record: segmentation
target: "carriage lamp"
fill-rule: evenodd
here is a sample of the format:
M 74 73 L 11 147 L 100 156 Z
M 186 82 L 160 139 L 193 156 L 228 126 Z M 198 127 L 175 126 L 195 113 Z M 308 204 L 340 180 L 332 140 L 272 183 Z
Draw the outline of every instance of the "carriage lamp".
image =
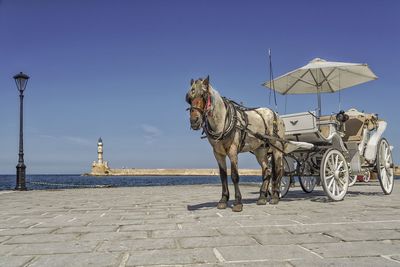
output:
M 16 185 L 15 190 L 23 191 L 27 190 L 26 185 L 26 176 L 25 174 L 26 166 L 24 163 L 23 139 L 23 100 L 24 96 L 23 94 L 27 84 L 28 80 L 30 77 L 22 72 L 21 72 L 13 77 L 15 81 L 17 88 L 19 92 L 20 100 L 20 119 L 19 142 L 19 156 L 18 163 L 16 167 Z

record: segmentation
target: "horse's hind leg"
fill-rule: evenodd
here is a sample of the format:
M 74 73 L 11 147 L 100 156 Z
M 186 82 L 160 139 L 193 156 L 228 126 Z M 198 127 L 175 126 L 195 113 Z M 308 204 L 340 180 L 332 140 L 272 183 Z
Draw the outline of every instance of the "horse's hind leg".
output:
M 241 212 L 243 208 L 242 199 L 241 193 L 239 188 L 239 184 L 238 163 L 238 157 L 237 150 L 233 149 L 232 148 L 228 155 L 230 159 L 231 163 L 231 178 L 234 185 L 235 193 L 235 201 L 233 206 L 232 209 L 234 212 Z
M 280 185 L 281 179 L 283 175 L 284 170 L 283 163 L 283 154 L 280 150 L 276 149 L 273 149 L 273 166 L 272 187 L 272 194 L 270 202 L 270 204 L 278 204 L 279 200 L 280 189 Z M 279 146 L 280 148 L 280 144 L 276 144 L 277 148 Z
M 227 177 L 227 176 L 226 155 L 223 155 L 218 153 L 214 151 L 214 155 L 218 163 L 222 188 L 222 196 L 217 206 L 218 209 L 224 209 L 227 207 L 227 203 L 229 199 L 229 193 Z
M 260 148 L 253 152 L 254 153 L 256 157 L 258 162 L 260 165 L 262 169 L 262 177 L 263 181 L 261 186 L 260 189 L 260 193 L 259 197 L 257 201 L 257 205 L 266 205 L 267 201 L 268 193 L 268 188 L 271 176 L 271 172 L 268 165 L 268 148 Z

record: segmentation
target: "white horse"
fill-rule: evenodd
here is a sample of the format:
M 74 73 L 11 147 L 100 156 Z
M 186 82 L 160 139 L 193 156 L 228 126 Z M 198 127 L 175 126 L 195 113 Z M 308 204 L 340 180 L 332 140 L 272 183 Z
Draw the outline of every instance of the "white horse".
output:
M 272 194 L 269 204 L 277 204 L 279 201 L 279 194 L 280 180 L 283 174 L 283 155 L 284 145 L 281 141 L 284 137 L 285 130 L 283 121 L 271 110 L 267 108 L 248 109 L 232 101 L 222 97 L 209 83 L 209 76 L 205 79 L 191 80 L 191 85 L 186 97 L 186 101 L 191 105 L 190 109 L 190 120 L 191 128 L 195 130 L 203 128 L 212 147 L 214 155 L 218 163 L 222 187 L 222 196 L 217 206 L 218 209 L 226 209 L 229 198 L 229 193 L 227 177 L 227 172 L 226 155 L 231 160 L 231 177 L 235 190 L 235 200 L 232 210 L 238 212 L 243 211 L 242 198 L 239 187 L 238 162 L 238 153 L 249 152 L 253 153 L 261 166 L 263 182 L 260 191 L 260 195 L 257 201 L 257 205 L 265 205 L 267 202 L 269 182 L 272 176 Z M 268 163 L 268 153 L 272 153 L 272 174 Z M 268 141 L 263 137 L 267 136 L 271 137 Z

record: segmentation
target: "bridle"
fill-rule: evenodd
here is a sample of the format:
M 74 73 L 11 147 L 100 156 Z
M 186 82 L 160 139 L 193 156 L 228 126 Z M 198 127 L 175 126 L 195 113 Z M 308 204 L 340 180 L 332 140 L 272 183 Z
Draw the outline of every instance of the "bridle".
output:
M 203 124 L 204 123 L 207 116 L 211 115 L 211 96 L 208 94 L 204 94 L 201 96 L 199 96 L 195 98 L 191 101 L 189 97 L 187 95 L 186 100 L 186 102 L 191 105 L 190 107 L 185 110 L 191 112 L 194 110 L 198 111 L 200 114 L 203 120 Z M 204 107 L 202 108 L 197 107 L 192 104 L 196 99 L 202 99 L 204 102 Z
M 215 132 L 210 126 L 207 119 L 208 116 L 212 116 L 212 97 L 208 94 L 204 94 L 195 98 L 191 101 L 187 94 L 186 101 L 192 106 L 186 109 L 191 112 L 195 110 L 199 112 L 202 118 L 202 122 L 201 126 L 203 129 L 203 133 L 206 132 L 207 136 L 214 140 L 222 140 L 233 132 L 236 126 L 237 122 L 237 118 L 235 108 L 231 101 L 223 97 L 222 98 L 227 112 L 226 113 L 222 132 Z M 192 103 L 196 101 L 196 99 L 202 99 L 205 103 L 203 109 L 192 105 Z

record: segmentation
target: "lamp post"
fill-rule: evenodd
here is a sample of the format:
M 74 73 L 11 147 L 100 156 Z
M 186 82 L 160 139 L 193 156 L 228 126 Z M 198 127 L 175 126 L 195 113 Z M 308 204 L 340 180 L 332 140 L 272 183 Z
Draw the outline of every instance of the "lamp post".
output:
M 19 158 L 18 163 L 16 167 L 17 171 L 16 172 L 16 185 L 15 190 L 19 190 L 22 191 L 27 190 L 26 185 L 26 180 L 25 173 L 26 167 L 24 163 L 23 139 L 23 100 L 24 96 L 23 94 L 27 84 L 29 77 L 29 76 L 21 72 L 13 77 L 15 81 L 18 90 L 20 94 L 20 120 L 19 143 Z

